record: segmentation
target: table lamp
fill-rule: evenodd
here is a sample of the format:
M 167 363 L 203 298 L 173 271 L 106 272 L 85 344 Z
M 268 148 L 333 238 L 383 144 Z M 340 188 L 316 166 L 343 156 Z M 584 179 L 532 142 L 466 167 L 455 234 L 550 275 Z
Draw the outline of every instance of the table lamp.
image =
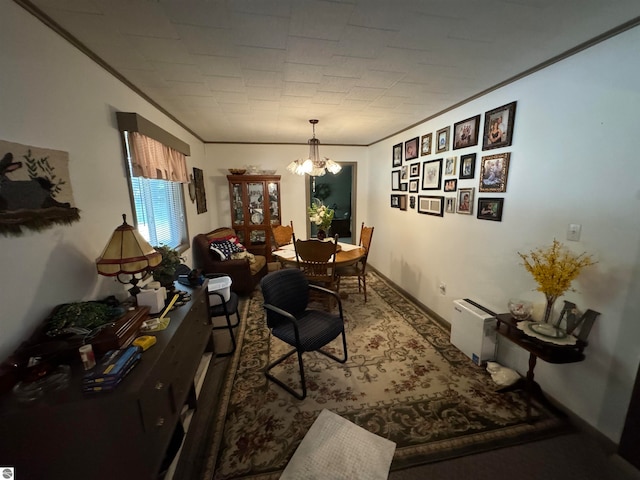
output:
M 140 279 L 136 274 L 146 272 L 161 263 L 162 257 L 140 234 L 135 228 L 126 222 L 126 215 L 122 214 L 123 224 L 115 230 L 100 257 L 96 260 L 97 270 L 99 274 L 107 276 L 116 276 L 119 282 L 125 284 L 131 283 L 132 287 L 129 291 L 134 298 L 141 290 L 137 285 Z M 119 275 L 131 275 L 129 280 L 125 282 Z

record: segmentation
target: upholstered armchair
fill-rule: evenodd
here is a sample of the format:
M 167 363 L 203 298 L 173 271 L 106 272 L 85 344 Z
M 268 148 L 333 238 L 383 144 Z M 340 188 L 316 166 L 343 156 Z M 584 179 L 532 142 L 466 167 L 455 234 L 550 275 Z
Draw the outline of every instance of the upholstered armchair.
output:
M 259 282 L 267 273 L 267 267 L 266 256 L 253 254 L 240 258 L 221 258 L 220 254 L 210 248 L 212 242 L 225 240 L 236 236 L 235 229 L 222 227 L 205 234 L 199 234 L 194 237 L 192 243 L 194 268 L 201 269 L 204 274 L 217 273 L 223 273 L 229 275 L 232 280 L 231 290 L 240 295 L 247 295 L 251 293 Z M 251 254 L 251 246 L 246 249 Z

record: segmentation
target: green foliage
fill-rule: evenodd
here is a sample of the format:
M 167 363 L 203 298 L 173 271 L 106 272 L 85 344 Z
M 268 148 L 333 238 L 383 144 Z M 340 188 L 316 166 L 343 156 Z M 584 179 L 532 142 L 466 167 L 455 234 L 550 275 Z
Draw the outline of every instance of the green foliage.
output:
M 153 276 L 155 280 L 161 283 L 162 286 L 172 285 L 177 267 L 181 264 L 181 258 L 178 251 L 166 245 L 155 246 L 154 249 L 162 255 L 162 260 L 160 264 L 153 269 Z

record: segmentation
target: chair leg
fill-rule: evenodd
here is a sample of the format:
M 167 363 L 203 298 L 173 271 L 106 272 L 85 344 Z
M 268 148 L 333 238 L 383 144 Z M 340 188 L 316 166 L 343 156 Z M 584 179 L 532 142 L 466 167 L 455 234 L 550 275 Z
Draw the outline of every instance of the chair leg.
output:
M 226 309 L 226 304 L 224 308 L 225 312 L 225 316 L 227 325 L 217 326 L 212 326 L 212 330 L 226 329 L 229 331 L 232 347 L 230 351 L 228 352 L 216 354 L 216 356 L 223 357 L 230 356 L 235 352 L 236 348 L 236 341 L 234 333 L 233 328 L 238 326 L 240 322 L 239 312 L 236 309 L 236 322 L 232 324 L 230 317 Z
M 366 280 L 366 275 L 367 274 L 363 273 L 362 278 L 363 291 L 364 295 L 364 300 L 366 304 L 367 299 Z M 360 276 L 358 279 L 360 283 Z
M 265 377 L 275 383 L 301 401 L 306 398 L 307 394 L 306 384 L 302 359 L 302 353 L 296 349 L 294 349 L 289 352 L 268 365 L 265 371 Z M 302 394 L 299 393 L 271 374 L 270 370 L 281 363 L 295 353 L 298 353 L 298 360 L 300 375 Z

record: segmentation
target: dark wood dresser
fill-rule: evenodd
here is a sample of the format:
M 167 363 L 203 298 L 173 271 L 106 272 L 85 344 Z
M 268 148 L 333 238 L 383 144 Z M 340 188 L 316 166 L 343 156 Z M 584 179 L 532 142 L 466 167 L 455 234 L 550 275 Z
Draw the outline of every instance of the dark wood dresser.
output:
M 0 397 L 0 466 L 14 466 L 16 478 L 35 480 L 42 479 L 157 479 L 160 472 L 175 431 L 181 436 L 180 414 L 185 403 L 195 406 L 194 376 L 205 351 L 213 348 L 212 333 L 207 310 L 206 288 L 202 287 L 192 289 L 179 285 L 180 289 L 192 292 L 192 298 L 188 303 L 169 312 L 170 324 L 165 330 L 153 333 L 157 339 L 157 343 L 144 352 L 141 361 L 113 392 L 82 395 L 81 386 L 83 372 L 81 363 L 71 364 L 72 374 L 69 386 L 61 391 L 50 393 L 31 403 L 19 403 L 11 392 Z

